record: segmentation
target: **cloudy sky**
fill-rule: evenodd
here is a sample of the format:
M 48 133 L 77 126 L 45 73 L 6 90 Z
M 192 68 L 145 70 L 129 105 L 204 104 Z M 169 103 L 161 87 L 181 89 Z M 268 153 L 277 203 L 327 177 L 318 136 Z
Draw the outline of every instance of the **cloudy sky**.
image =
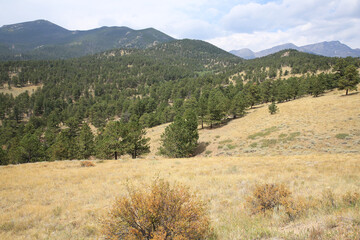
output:
M 276 45 L 291 42 L 299 46 L 324 41 L 338 40 L 354 48 L 360 48 L 360 0 L 237 0 L 109 0 L 0 0 L 1 13 L 0 18 L 0 26 L 4 25 L 40 19 L 45 19 L 71 30 L 85 30 L 105 26 L 125 26 L 135 29 L 153 27 L 175 38 L 184 38 L 199 39 L 207 41 L 226 50 L 249 48 L 256 52 Z

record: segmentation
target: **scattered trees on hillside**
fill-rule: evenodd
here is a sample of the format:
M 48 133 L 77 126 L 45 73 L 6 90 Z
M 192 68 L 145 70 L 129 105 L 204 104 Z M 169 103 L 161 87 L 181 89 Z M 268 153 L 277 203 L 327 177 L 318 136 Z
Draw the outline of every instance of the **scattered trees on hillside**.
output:
M 92 155 L 114 158 L 121 154 L 130 153 L 123 147 L 117 147 L 113 140 L 123 141 L 123 135 L 113 136 L 117 130 L 111 133 L 107 124 L 115 118 L 121 118 L 121 126 L 128 122 L 137 122 L 144 127 L 150 127 L 174 121 L 175 115 L 181 115 L 190 109 L 197 116 L 202 128 L 220 124 L 230 117 L 236 118 L 243 116 L 248 108 L 261 103 L 289 101 L 307 95 L 319 96 L 325 91 L 336 88 L 348 91 L 355 90 L 359 77 L 356 70 L 360 65 L 359 60 L 354 58 L 341 59 L 309 55 L 290 50 L 286 57 L 281 57 L 283 53 L 245 62 L 224 56 L 218 61 L 214 61 L 217 57 L 203 53 L 194 58 L 192 51 L 186 52 L 187 56 L 175 56 L 171 53 L 153 50 L 140 52 L 134 50 L 134 54 L 109 56 L 96 55 L 77 59 L 53 61 L 24 61 L 0 62 L 0 81 L 10 86 L 22 86 L 41 83 L 43 87 L 30 93 L 25 92 L 15 97 L 8 94 L 0 93 L 0 142 L 3 154 L 10 163 L 20 163 L 28 160 L 24 157 L 25 139 L 21 142 L 24 136 L 36 138 L 40 149 L 44 150 L 44 157 L 32 157 L 37 160 L 87 158 Z M 293 73 L 302 73 L 303 76 L 280 79 L 291 69 L 286 69 L 283 75 L 284 66 L 292 68 Z M 84 122 L 91 124 L 98 128 L 100 134 L 95 138 Z M 43 121 L 32 129 L 26 124 L 36 118 Z M 315 72 L 328 70 L 333 68 L 334 72 L 316 75 Z

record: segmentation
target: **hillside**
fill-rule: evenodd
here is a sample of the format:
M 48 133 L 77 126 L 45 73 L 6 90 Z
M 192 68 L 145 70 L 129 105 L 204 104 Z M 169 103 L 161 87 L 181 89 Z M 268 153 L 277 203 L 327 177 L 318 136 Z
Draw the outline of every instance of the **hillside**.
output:
M 270 116 L 268 109 L 268 104 L 255 105 L 254 109 L 249 109 L 244 117 L 230 121 L 219 128 L 212 129 L 206 128 L 199 131 L 200 138 L 199 139 L 200 146 L 198 152 L 201 157 L 232 156 L 236 157 L 245 156 L 257 156 L 280 155 L 289 156 L 294 155 L 350 153 L 355 153 L 360 154 L 360 110 L 356 107 L 360 100 L 360 94 L 355 94 L 348 96 L 344 96 L 342 92 L 336 90 L 327 93 L 323 96 L 315 98 L 310 96 L 293 101 L 278 104 L 279 113 Z M 159 158 L 155 155 L 160 144 L 160 138 L 165 128 L 168 124 L 148 129 L 148 135 L 151 139 L 151 147 L 152 151 L 149 156 Z
M 154 179 L 163 178 L 173 183 L 179 182 L 187 185 L 208 203 L 212 225 L 218 239 L 254 239 L 260 236 L 264 239 L 308 239 L 315 234 L 326 239 L 356 239 L 360 216 L 357 205 L 346 205 L 346 193 L 359 193 L 360 139 L 359 110 L 356 105 L 360 100 L 360 94 L 344 96 L 342 92 L 334 91 L 317 98 L 307 97 L 297 100 L 279 104 L 280 113 L 269 115 L 266 105 L 258 105 L 245 116 L 218 128 L 200 130 L 200 142 L 204 149 L 194 158 L 165 159 L 155 154 L 159 138 L 166 125 L 148 129 L 148 135 L 151 139 L 152 153 L 141 158 L 133 160 L 126 156 L 119 160 L 92 160 L 96 167 L 80 168 L 80 161 L 62 161 L 0 166 L 1 196 L 0 203 L 0 239 L 22 239 L 26 236 L 33 239 L 98 239 L 101 235 L 101 219 L 106 215 L 115 198 L 125 194 L 128 186 L 145 186 Z M 283 183 L 288 187 L 298 201 L 302 201 L 302 210 L 306 212 L 291 221 L 281 209 L 270 214 L 251 215 L 245 204 L 255 185 L 265 183 Z M 264 129 L 270 129 L 266 135 Z M 261 146 L 267 142 L 269 146 Z
M 84 31 L 71 31 L 45 20 L 36 20 L 36 21 L 21 23 L 10 25 L 6 25 L 0 28 L 0 60 L 17 60 L 40 59 L 64 59 L 78 57 L 96 53 L 116 48 L 137 48 L 142 49 L 154 46 L 160 43 L 169 42 L 175 39 L 155 29 L 151 28 L 140 30 L 134 30 L 127 27 L 105 27 Z

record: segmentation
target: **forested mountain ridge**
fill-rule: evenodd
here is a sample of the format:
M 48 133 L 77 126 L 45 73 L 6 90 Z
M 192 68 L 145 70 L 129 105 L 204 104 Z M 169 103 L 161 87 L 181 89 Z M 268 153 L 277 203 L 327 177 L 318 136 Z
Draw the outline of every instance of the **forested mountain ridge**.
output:
M 151 47 L 157 44 L 172 41 L 175 39 L 155 29 L 151 28 L 140 30 L 134 30 L 127 27 L 103 27 L 86 31 L 71 31 L 45 20 L 36 20 L 36 21 L 21 23 L 10 25 L 6 25 L 0 28 L 0 60 L 17 60 L 40 59 L 63 59 L 83 56 L 100 52 L 115 48 L 139 48 L 141 49 Z
M 8 94 L 0 93 L 0 118 L 2 122 L 0 129 L 0 139 L 2 164 L 41 161 L 45 160 L 86 158 L 92 155 L 102 158 L 109 158 L 108 153 L 104 150 L 109 144 L 103 142 L 111 132 L 107 123 L 119 118 L 123 122 L 136 122 L 145 127 L 152 127 L 163 123 L 172 122 L 176 116 L 188 111 L 195 113 L 201 126 L 210 128 L 220 124 L 227 119 L 244 116 L 245 110 L 259 103 L 273 102 L 284 102 L 307 95 L 318 96 L 325 91 L 339 86 L 340 80 L 345 76 L 348 66 L 359 68 L 360 64 L 358 59 L 350 58 L 343 59 L 329 58 L 288 50 L 263 58 L 246 61 L 203 41 L 185 39 L 161 44 L 145 49 L 115 49 L 89 56 L 65 60 L 37 60 L 0 62 L 0 85 L 7 88 L 40 84 L 44 86 L 31 94 L 24 92 L 15 98 Z M 300 68 L 299 75 L 281 80 L 276 72 L 285 65 L 295 69 Z M 96 139 L 89 130 L 89 123 L 98 129 Z M 317 75 L 317 70 L 328 69 L 327 73 Z M 86 156 L 80 149 L 93 149 Z M 241 76 L 233 77 L 241 72 Z

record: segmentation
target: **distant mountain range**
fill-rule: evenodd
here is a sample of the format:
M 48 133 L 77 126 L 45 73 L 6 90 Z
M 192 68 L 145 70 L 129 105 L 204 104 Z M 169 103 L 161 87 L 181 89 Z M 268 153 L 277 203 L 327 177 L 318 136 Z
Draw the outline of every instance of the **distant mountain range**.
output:
M 244 59 L 250 59 L 257 58 L 265 56 L 287 49 L 294 49 L 303 52 L 319 55 L 330 57 L 345 57 L 349 56 L 354 57 L 360 57 L 360 49 L 353 49 L 346 45 L 338 41 L 332 41 L 328 42 L 324 41 L 319 43 L 312 44 L 299 47 L 291 43 L 276 46 L 269 49 L 263 50 L 258 52 L 254 52 L 247 48 L 245 48 L 238 50 L 233 50 L 229 52 Z
M 174 41 L 175 39 L 153 28 L 149 28 L 141 30 L 136 30 L 126 27 L 105 27 L 84 31 L 71 31 L 45 20 L 37 20 L 35 21 L 6 25 L 0 28 L 0 60 L 18 60 L 41 59 L 64 59 L 84 56 L 101 52 L 112 49 L 120 48 L 145 49 L 160 44 Z M 291 43 L 281 45 L 258 52 L 254 52 L 246 48 L 229 52 L 244 59 L 251 59 L 266 56 L 280 51 L 286 49 L 295 49 L 302 52 L 332 57 L 344 57 L 349 56 L 356 57 L 360 57 L 360 49 L 352 49 L 346 45 L 337 41 L 323 42 L 299 47 Z
M 134 30 L 127 27 L 103 27 L 86 31 L 71 31 L 45 20 L 38 20 L 34 21 L 8 25 L 6 25 L 0 28 L 0 60 L 28 59 L 60 59 L 83 56 L 115 48 L 135 48 L 144 49 L 158 44 L 175 40 L 175 39 L 155 29 L 151 28 L 140 30 Z

